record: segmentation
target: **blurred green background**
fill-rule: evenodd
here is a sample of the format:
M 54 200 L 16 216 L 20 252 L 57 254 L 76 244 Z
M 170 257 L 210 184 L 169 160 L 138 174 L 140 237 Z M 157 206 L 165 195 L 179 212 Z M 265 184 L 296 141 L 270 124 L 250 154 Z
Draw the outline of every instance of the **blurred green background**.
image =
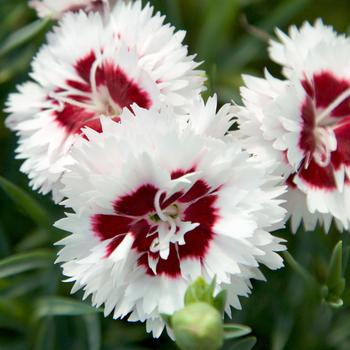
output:
M 63 232 L 51 228 L 51 224 L 62 215 L 63 210 L 54 206 L 48 198 L 41 197 L 28 189 L 26 177 L 19 172 L 20 161 L 14 159 L 16 139 L 4 126 L 5 113 L 1 111 L 0 138 L 0 208 L 0 350 L 40 349 L 49 350 L 175 349 L 174 345 L 164 334 L 160 340 L 154 340 L 146 334 L 143 325 L 105 319 L 86 304 L 80 302 L 80 295 L 69 296 L 70 284 L 61 282 L 60 268 L 53 264 L 56 251 L 52 244 L 63 236 Z M 206 69 L 209 77 L 208 92 L 218 94 L 221 103 L 232 100 L 239 101 L 239 89 L 242 72 L 261 76 L 265 66 L 278 77 L 280 69 L 267 59 L 266 40 L 276 25 L 285 31 L 291 23 L 299 25 L 305 20 L 313 20 L 320 17 L 340 31 L 350 33 L 349 0 L 239 0 L 150 0 L 154 7 L 167 16 L 167 20 L 178 28 L 187 30 L 186 40 L 191 53 L 198 53 L 198 60 L 204 61 L 202 68 Z M 317 287 L 289 266 L 279 271 L 271 272 L 264 269 L 268 282 L 253 282 L 254 288 L 250 299 L 242 298 L 243 311 L 233 311 L 234 321 L 249 325 L 253 330 L 252 336 L 224 345 L 227 350 L 297 350 L 350 350 L 350 289 L 343 294 L 344 305 L 338 309 L 321 302 Z M 14 90 L 15 86 L 28 78 L 30 61 L 44 39 L 45 27 L 36 37 L 12 50 L 7 50 L 4 44 L 12 33 L 36 20 L 35 13 L 28 8 L 25 0 L 0 0 L 0 104 L 2 108 L 9 92 Z M 325 283 L 330 255 L 334 246 L 342 238 L 344 242 L 343 257 L 343 273 L 347 276 L 350 241 L 347 233 L 340 234 L 334 229 L 327 235 L 320 231 L 291 235 L 287 230 L 277 233 L 288 240 L 289 251 L 314 277 L 321 284 Z M 25 34 L 42 24 L 35 23 L 25 29 Z M 27 191 L 30 195 L 23 193 L 21 189 Z

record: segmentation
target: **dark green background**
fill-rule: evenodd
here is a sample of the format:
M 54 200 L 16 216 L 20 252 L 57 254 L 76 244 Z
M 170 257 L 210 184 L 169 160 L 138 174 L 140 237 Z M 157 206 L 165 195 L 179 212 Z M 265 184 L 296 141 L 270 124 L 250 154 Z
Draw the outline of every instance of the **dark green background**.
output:
M 142 324 L 131 324 L 104 318 L 79 302 L 79 295 L 69 296 L 70 284 L 61 283 L 60 267 L 54 266 L 53 261 L 56 250 L 52 243 L 63 237 L 63 233 L 51 228 L 51 223 L 62 215 L 63 210 L 54 206 L 49 199 L 41 197 L 28 189 L 26 177 L 19 172 L 20 161 L 14 160 L 16 138 L 2 125 L 6 115 L 0 111 L 0 175 L 28 191 L 47 214 L 43 214 L 36 204 L 16 192 L 11 199 L 0 187 L 0 259 L 25 253 L 23 261 L 17 259 L 9 265 L 13 270 L 0 280 L 0 350 L 41 349 L 75 350 L 150 349 L 173 349 L 174 345 L 164 336 L 159 340 L 154 340 L 146 334 Z M 187 30 L 186 42 L 191 53 L 198 53 L 198 60 L 202 60 L 209 77 L 208 90 L 210 94 L 217 92 L 221 103 L 239 99 L 240 75 L 245 72 L 261 76 L 264 66 L 279 77 L 279 67 L 268 60 L 265 41 L 261 38 L 273 35 L 273 28 L 277 26 L 284 30 L 291 24 L 299 25 L 306 19 L 311 21 L 321 16 L 327 24 L 332 24 L 339 32 L 349 32 L 350 0 L 283 0 L 156 0 L 150 2 L 167 16 L 167 20 L 178 28 Z M 258 337 L 254 349 L 291 350 L 350 350 L 350 292 L 345 291 L 343 308 L 336 309 L 321 303 L 313 288 L 289 267 L 272 273 L 264 269 L 269 282 L 254 282 L 253 296 L 248 299 L 242 298 L 243 311 L 234 311 L 234 321 L 244 323 L 253 328 L 253 336 Z M 347 232 L 342 235 L 334 230 L 326 236 L 321 230 L 293 235 L 287 231 L 277 233 L 289 240 L 288 248 L 295 258 L 314 275 L 321 284 L 325 281 L 328 261 L 333 247 L 339 239 L 344 239 L 344 257 L 348 255 L 350 243 Z M 14 90 L 16 84 L 27 80 L 30 60 L 44 39 L 43 33 L 0 58 L 0 107 L 4 105 L 8 93 Z M 24 0 L 0 0 L 0 43 L 4 43 L 11 33 L 35 20 L 35 13 L 28 8 Z M 234 350 L 250 350 L 254 340 L 250 338 L 243 341 L 226 344 L 224 348 Z M 260 29 L 263 34 L 260 38 L 252 34 L 247 23 Z M 49 316 L 57 312 L 76 316 Z M 0 277 L 5 268 L 0 261 Z M 346 265 L 343 272 L 347 275 Z

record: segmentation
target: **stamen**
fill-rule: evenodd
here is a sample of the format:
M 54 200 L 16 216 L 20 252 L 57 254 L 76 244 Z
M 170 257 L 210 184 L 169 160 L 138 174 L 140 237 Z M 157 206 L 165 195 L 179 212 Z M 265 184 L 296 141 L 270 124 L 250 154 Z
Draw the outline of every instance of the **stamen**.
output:
M 320 127 L 315 129 L 316 147 L 314 157 L 315 161 L 322 167 L 328 166 L 331 160 L 331 153 L 336 150 L 337 146 L 337 141 L 334 133 L 331 128 L 326 128 Z
M 169 245 L 173 236 L 176 232 L 176 225 L 175 220 L 169 217 L 167 223 L 171 224 L 170 225 L 170 228 L 168 232 L 164 237 L 161 226 L 160 224 L 158 229 L 159 231 L 158 237 L 154 239 L 151 245 L 150 250 L 150 251 L 154 253 L 159 252 L 160 257 L 165 260 L 168 258 L 170 250 Z
M 81 102 L 76 100 L 62 95 L 58 93 L 52 92 L 49 95 L 50 98 L 54 99 L 58 102 L 60 103 L 60 109 L 63 110 L 64 106 L 64 104 L 69 104 L 80 108 L 92 110 L 95 110 L 94 106 L 86 103 Z
M 164 192 L 160 190 L 156 193 L 154 201 L 154 206 L 156 210 L 156 212 L 159 217 L 162 221 L 167 221 L 168 217 L 164 214 L 160 206 L 160 198 L 161 196 Z
M 103 62 L 103 58 L 101 54 L 102 53 L 99 53 L 92 66 L 90 72 L 90 82 L 93 96 L 96 97 L 98 96 L 97 85 L 96 78 L 97 70 L 102 62 Z
M 305 156 L 304 165 L 303 165 L 306 170 L 309 166 L 312 159 L 312 154 L 311 152 L 307 152 Z
M 150 248 L 150 251 L 153 253 L 155 253 L 159 251 L 158 247 L 159 245 L 159 239 L 158 237 L 156 238 L 152 241 Z
M 315 119 L 316 124 L 313 131 L 313 135 L 315 139 L 315 149 L 310 150 L 310 154 L 306 155 L 306 159 L 304 163 L 304 167 L 308 168 L 311 158 L 311 156 L 320 167 L 326 167 L 330 164 L 331 160 L 331 153 L 337 149 L 337 140 L 334 131 L 338 124 L 337 120 L 331 117 L 331 113 L 345 101 L 350 97 L 350 87 L 339 95 L 322 111 L 318 114 L 314 109 L 316 120 Z
M 158 236 L 152 242 L 150 249 L 150 251 L 154 253 L 159 252 L 160 257 L 165 260 L 169 257 L 170 250 L 169 246 L 172 239 L 176 232 L 177 228 L 175 220 L 172 216 L 163 212 L 160 205 L 160 198 L 164 192 L 159 189 L 156 194 L 154 201 L 154 205 L 156 212 L 161 221 L 158 225 Z
M 121 114 L 122 110 L 119 106 L 119 105 L 115 103 L 115 102 L 111 96 L 108 90 L 106 91 L 107 97 L 107 101 L 108 99 L 107 103 L 111 106 L 113 111 L 114 111 L 115 115 L 118 116 Z
M 332 113 L 332 111 L 336 108 L 343 102 L 348 98 L 350 97 L 350 88 L 349 88 L 346 90 L 337 97 L 329 106 L 318 115 L 317 121 L 319 122 L 321 121 Z
M 148 264 L 151 269 L 155 275 L 156 274 L 158 273 L 156 271 L 159 258 L 153 259 L 153 258 L 149 253 L 148 255 Z
M 106 108 L 106 104 L 111 107 L 115 115 L 119 115 L 121 113 L 121 109 L 115 102 L 111 96 L 108 90 L 104 87 L 99 88 L 98 90 L 96 78 L 98 68 L 100 67 L 103 62 L 103 54 L 99 53 L 91 68 L 90 73 L 90 81 L 93 99 L 96 105 L 100 105 L 101 110 L 106 113 L 105 108 Z M 105 95 L 104 101 L 101 100 L 103 95 Z

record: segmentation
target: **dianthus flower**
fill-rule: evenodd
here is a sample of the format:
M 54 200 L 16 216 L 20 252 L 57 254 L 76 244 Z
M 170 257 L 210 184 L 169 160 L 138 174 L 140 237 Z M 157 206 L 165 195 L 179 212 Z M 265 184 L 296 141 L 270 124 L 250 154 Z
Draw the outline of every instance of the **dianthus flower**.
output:
M 287 80 L 279 80 L 272 77 L 267 73 L 265 79 L 245 77 L 246 86 L 241 89 L 244 105 L 239 114 L 240 132 L 244 139 L 245 147 L 259 158 L 275 160 L 279 174 L 284 175 L 289 188 L 286 205 L 291 217 L 293 231 L 296 231 L 302 220 L 307 230 L 313 230 L 319 221 L 328 232 L 333 217 L 339 228 L 349 229 L 350 211 L 350 71 L 349 67 L 350 53 L 350 40 L 342 36 L 337 36 L 332 29 L 317 21 L 314 26 L 305 23 L 299 32 L 294 26 L 290 31 L 290 37 L 279 33 L 282 43 L 273 42 L 270 50 L 274 59 L 282 63 Z
M 147 4 L 143 9 L 140 1 L 128 4 L 119 1 L 107 20 L 98 13 L 68 13 L 64 17 L 48 36 L 48 42 L 40 51 L 33 61 L 31 76 L 33 80 L 18 87 L 19 92 L 11 95 L 6 110 L 11 114 L 7 120 L 7 125 L 19 135 L 18 157 L 25 160 L 21 168 L 29 177 L 32 187 L 44 194 L 52 191 L 55 201 L 60 201 L 60 179 L 66 165 L 70 162 L 69 151 L 74 142 L 81 136 L 82 127 L 88 126 L 96 130 L 101 130 L 99 118 L 102 114 L 117 120 L 123 108 L 129 108 L 134 103 L 143 108 L 157 108 L 160 103 L 170 106 L 177 112 L 182 113 L 189 107 L 203 89 L 204 78 L 201 71 L 196 70 L 198 63 L 193 61 L 194 56 L 188 56 L 186 47 L 181 44 L 185 34 L 183 31 L 175 32 L 173 27 L 164 23 L 164 18 L 158 13 L 153 16 L 153 9 Z
M 183 307 L 184 294 L 190 283 L 201 275 L 209 282 L 216 276 L 217 290 L 228 289 L 226 312 L 230 314 L 230 306 L 240 308 L 238 296 L 247 296 L 251 287 L 250 278 L 263 279 L 259 263 L 275 270 L 283 265 L 278 252 L 285 249 L 281 240 L 268 232 L 280 227 L 285 212 L 278 197 L 284 191 L 268 174 L 270 169 L 263 163 L 254 161 L 226 132 L 232 122 L 231 106 L 224 106 L 216 116 L 216 102 L 211 98 L 206 105 L 198 101 L 186 119 L 175 118 L 171 109 L 148 110 L 133 106 L 134 114 L 124 109 L 120 124 L 108 118 L 102 118 L 102 134 L 90 129 L 84 129 L 86 138 L 81 138 L 72 149 L 73 163 L 63 177 L 63 193 L 66 198 L 63 204 L 72 211 L 63 219 L 57 222 L 55 226 L 72 233 L 57 244 L 62 246 L 57 262 L 62 263 L 63 273 L 74 284 L 73 292 L 83 289 L 85 298 L 91 295 L 93 306 L 104 307 L 105 316 L 112 313 L 114 318 L 128 317 L 128 321 L 146 321 L 147 331 L 158 337 L 165 326 L 160 314 L 171 314 Z M 196 119 L 203 121 L 198 125 Z

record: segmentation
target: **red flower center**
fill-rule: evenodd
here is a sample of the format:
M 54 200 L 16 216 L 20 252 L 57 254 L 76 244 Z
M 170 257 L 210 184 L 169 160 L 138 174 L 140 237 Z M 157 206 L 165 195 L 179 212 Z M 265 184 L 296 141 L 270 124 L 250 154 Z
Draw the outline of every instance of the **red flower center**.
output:
M 141 107 L 149 109 L 152 104 L 149 94 L 141 88 L 138 83 L 129 78 L 125 72 L 114 62 L 98 60 L 94 52 L 77 61 L 74 68 L 80 79 L 78 80 L 66 80 L 67 89 L 61 88 L 50 94 L 49 99 L 58 107 L 55 112 L 55 116 L 60 125 L 64 127 L 69 134 L 81 134 L 81 128 L 87 126 L 97 131 L 101 131 L 101 127 L 99 117 L 101 114 L 108 115 L 118 121 L 120 113 L 124 107 L 129 108 L 134 102 Z
M 212 189 L 204 180 L 199 179 L 186 191 L 178 191 L 168 197 L 166 193 L 161 191 L 155 186 L 151 184 L 143 184 L 134 191 L 119 198 L 114 203 L 114 215 L 96 214 L 91 219 L 93 232 L 103 241 L 107 239 L 112 239 L 106 250 L 106 257 L 113 253 L 128 233 L 132 234 L 134 238 L 132 249 L 139 254 L 138 265 L 143 267 L 150 276 L 165 275 L 175 278 L 181 274 L 180 260 L 190 258 L 202 261 L 214 236 L 213 227 L 218 217 L 215 205 L 217 198 L 217 189 Z M 184 172 L 180 170 L 172 173 L 172 180 L 192 171 Z
M 299 145 L 304 153 L 304 159 L 299 169 L 298 174 L 303 180 L 315 188 L 332 189 L 336 188 L 336 184 L 334 173 L 343 165 L 347 166 L 350 165 L 350 81 L 335 77 L 331 72 L 323 71 L 313 76 L 312 81 L 308 80 L 301 81 L 307 95 L 301 107 L 301 114 L 303 123 L 303 127 L 299 141 Z M 344 181 L 348 181 L 347 177 Z

